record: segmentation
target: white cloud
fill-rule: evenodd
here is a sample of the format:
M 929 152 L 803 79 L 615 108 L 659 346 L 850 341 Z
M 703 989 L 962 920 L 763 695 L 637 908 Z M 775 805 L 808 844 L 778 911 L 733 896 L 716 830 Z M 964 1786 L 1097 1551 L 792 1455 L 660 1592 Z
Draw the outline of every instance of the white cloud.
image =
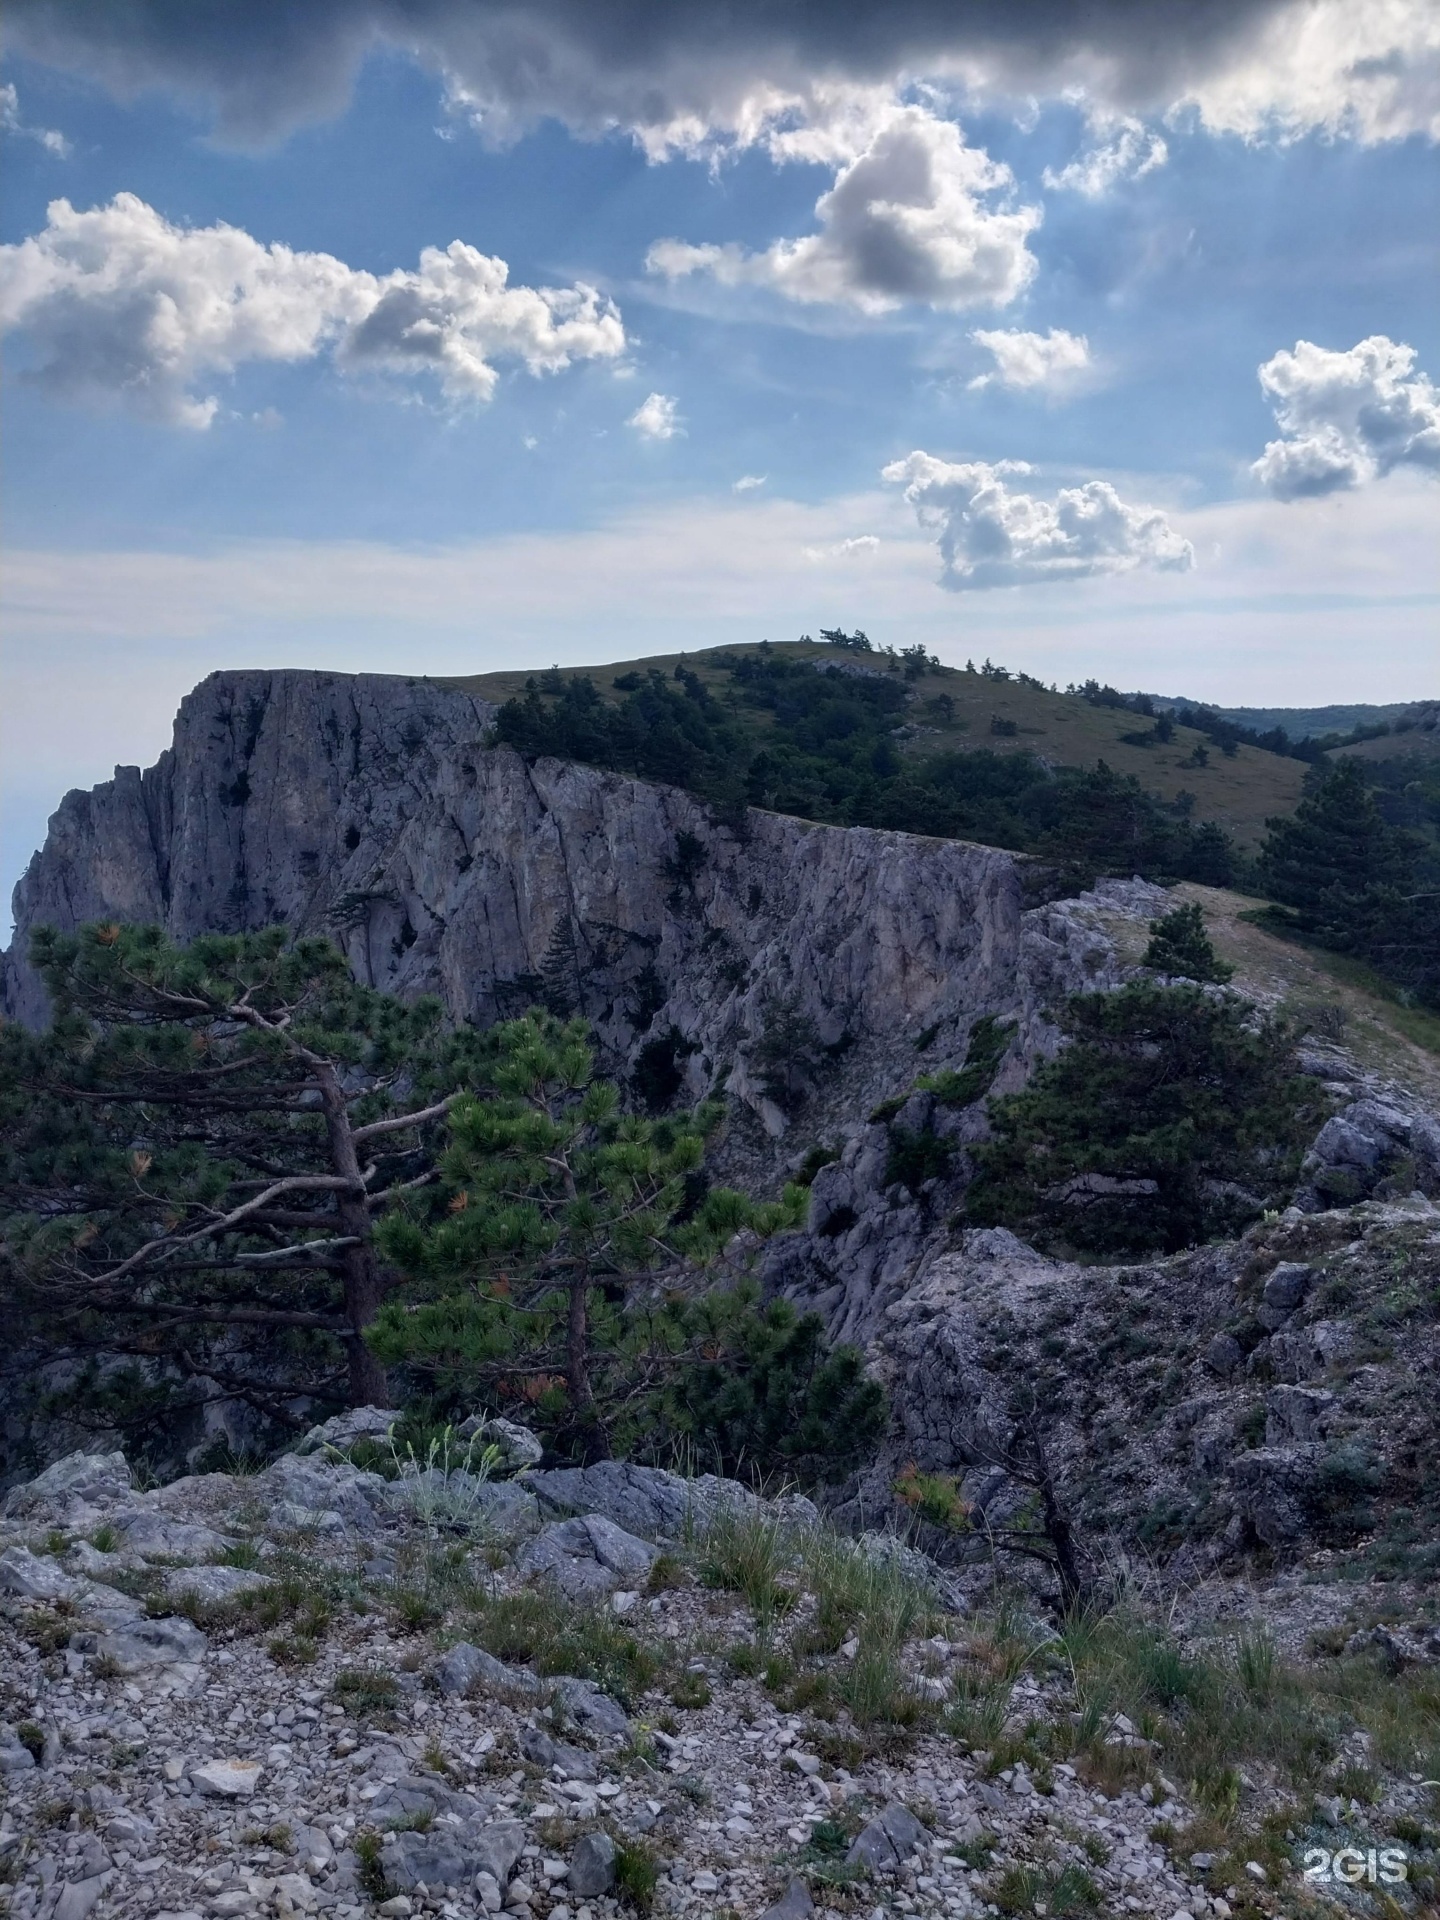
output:
M 870 556 L 877 552 L 881 544 L 879 537 L 869 534 L 846 537 L 838 542 L 823 546 L 806 546 L 803 550 L 807 558 L 816 562 L 834 559 L 850 559 Z
M 678 412 L 678 401 L 673 397 L 653 391 L 628 419 L 626 424 L 633 428 L 644 438 L 663 441 L 682 435 L 684 431 Z
M 1017 330 L 974 330 L 969 338 L 994 356 L 996 371 L 976 377 L 967 384 L 976 391 L 995 384 L 1018 390 L 1041 390 L 1058 393 L 1071 389 L 1093 367 L 1087 339 L 1053 327 L 1046 334 Z
M 57 158 L 69 158 L 72 152 L 71 144 L 64 134 L 54 129 L 35 127 L 23 121 L 21 116 L 17 89 L 14 84 L 0 84 L 0 131 L 34 140 Z
M 1051 191 L 1074 191 L 1090 198 L 1100 198 L 1120 181 L 1140 178 L 1167 163 L 1168 149 L 1163 138 L 1134 117 L 1097 111 L 1090 116 L 1090 127 L 1096 143 L 1059 171 L 1046 167 L 1042 183 Z
M 1259 379 L 1285 437 L 1270 442 L 1252 470 L 1271 494 L 1287 500 L 1361 487 L 1404 464 L 1440 470 L 1440 392 L 1426 375 L 1414 372 L 1415 350 L 1377 334 L 1342 353 L 1300 340 L 1293 352 L 1281 351 L 1259 368 Z
M 1257 138 L 1297 139 L 1314 131 L 1371 144 L 1417 135 L 1440 140 L 1440 10 L 1429 0 L 1300 0 L 1260 16 L 1230 55 L 1181 91 L 1179 103 L 1192 106 L 1206 129 Z
M 936 531 L 943 564 L 941 584 L 955 591 L 1128 572 L 1140 567 L 1187 571 L 1195 561 L 1191 543 L 1176 533 L 1160 510 L 1127 505 L 1107 482 L 1092 480 L 1079 487 L 1061 489 L 1053 502 L 1010 490 L 1005 477 L 1032 471 L 1024 462 L 951 464 L 918 450 L 884 468 L 882 479 L 901 484 L 922 526 Z
M 732 492 L 742 494 L 760 489 L 765 485 L 768 476 L 760 475 L 743 475 L 732 484 Z
M 912 302 L 948 310 L 1006 305 L 1028 286 L 1037 264 L 1025 243 L 1042 218 L 1038 208 L 1005 204 L 1015 181 L 1008 168 L 965 144 L 960 128 L 920 107 L 895 107 L 861 153 L 842 166 L 831 189 L 816 202 L 821 231 L 798 240 L 777 242 L 760 254 L 734 246 L 692 246 L 672 238 L 657 242 L 646 257 L 648 270 L 672 279 L 703 272 L 724 285 L 764 286 L 795 302 L 845 304 L 867 313 L 883 313 Z
M 590 286 L 543 290 L 508 286 L 506 264 L 458 241 L 422 252 L 418 269 L 379 276 L 353 269 L 333 256 L 265 244 L 235 227 L 186 228 L 174 225 L 137 197 L 123 192 L 108 205 L 79 212 L 64 198 L 51 202 L 44 231 L 0 250 L 0 331 L 26 330 L 43 356 L 31 377 L 65 398 L 123 402 L 167 424 L 206 429 L 220 410 L 217 396 L 195 394 L 196 385 L 252 361 L 299 362 L 331 349 L 342 370 L 433 375 L 451 404 L 487 400 L 498 377 L 491 358 L 519 359 L 533 374 L 553 372 L 577 360 L 616 357 L 626 344 L 619 312 Z

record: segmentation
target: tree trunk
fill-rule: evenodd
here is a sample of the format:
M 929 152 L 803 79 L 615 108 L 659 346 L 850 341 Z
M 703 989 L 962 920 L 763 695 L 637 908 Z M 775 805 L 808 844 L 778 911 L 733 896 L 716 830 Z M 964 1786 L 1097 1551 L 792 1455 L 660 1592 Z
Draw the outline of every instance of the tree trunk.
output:
M 348 1359 L 350 1405 L 390 1407 L 390 1396 L 386 1370 L 364 1340 L 364 1330 L 374 1318 L 387 1289 L 373 1245 L 369 1209 L 346 1098 L 334 1069 L 327 1063 L 318 1072 L 332 1165 L 335 1173 L 353 1184 L 336 1195 L 338 1225 L 341 1235 L 354 1236 L 359 1243 L 343 1250 L 344 1315 L 350 1329 L 343 1337 Z
M 594 1403 L 588 1368 L 588 1271 L 582 1264 L 571 1278 L 567 1331 L 567 1380 L 573 1413 L 577 1421 L 587 1417 Z

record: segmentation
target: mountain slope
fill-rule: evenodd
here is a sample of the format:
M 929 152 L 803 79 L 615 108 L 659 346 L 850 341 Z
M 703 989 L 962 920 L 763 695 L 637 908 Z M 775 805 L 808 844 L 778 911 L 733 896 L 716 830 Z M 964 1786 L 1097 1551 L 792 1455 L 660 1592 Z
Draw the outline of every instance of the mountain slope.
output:
M 1134 775 L 1148 792 L 1169 805 L 1186 793 L 1193 795 L 1192 818 L 1220 823 L 1248 850 L 1259 844 L 1267 817 L 1294 811 L 1306 770 L 1301 763 L 1243 745 L 1227 756 L 1197 731 L 1177 726 L 1170 742 L 1135 743 L 1152 729 L 1145 718 L 999 673 L 942 668 L 904 683 L 909 694 L 897 747 L 908 760 L 955 752 L 1032 753 L 1049 766 L 1094 767 L 1101 759 L 1121 774 Z M 573 669 L 591 680 L 604 700 L 617 703 L 624 694 L 616 682 L 653 671 L 670 678 L 679 667 L 691 672 L 723 704 L 735 686 L 727 661 L 758 656 L 761 648 L 745 647 L 674 654 Z M 886 676 L 886 656 L 845 653 L 826 644 L 766 643 L 770 657 Z M 537 683 L 543 695 L 553 678 L 515 671 L 462 678 L 448 683 L 495 704 L 524 696 L 528 684 Z M 726 704 L 727 713 L 763 746 L 768 722 L 766 715 Z

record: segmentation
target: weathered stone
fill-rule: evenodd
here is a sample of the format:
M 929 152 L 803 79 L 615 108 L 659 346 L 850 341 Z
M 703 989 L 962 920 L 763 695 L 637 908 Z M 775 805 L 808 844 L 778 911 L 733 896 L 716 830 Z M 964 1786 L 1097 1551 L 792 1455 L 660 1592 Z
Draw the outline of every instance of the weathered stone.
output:
M 117 1514 L 112 1522 L 126 1551 L 144 1556 L 197 1560 L 220 1554 L 234 1544 L 234 1539 L 204 1524 L 175 1518 L 150 1508 Z
M 467 1642 L 459 1642 L 451 1648 L 432 1670 L 440 1693 L 450 1696 L 465 1695 L 477 1689 L 497 1691 L 503 1694 L 538 1694 L 542 1685 L 528 1669 L 507 1665 L 485 1651 Z
M 307 1431 L 294 1449 L 296 1454 L 305 1455 L 329 1448 L 345 1452 L 363 1438 L 381 1441 L 387 1436 L 399 1416 L 395 1410 L 368 1406 L 347 1409 Z
M 220 1798 L 248 1798 L 255 1790 L 263 1770 L 260 1763 L 234 1759 L 219 1759 L 189 1766 L 187 1770 L 195 1790 L 202 1794 Z
M 1222 1377 L 1230 1375 L 1240 1367 L 1244 1359 L 1244 1352 L 1238 1340 L 1229 1332 L 1222 1332 L 1213 1336 L 1205 1348 L 1205 1363 L 1214 1372 Z
M 862 1865 L 877 1873 L 896 1872 L 916 1848 L 929 1838 L 928 1832 L 908 1809 L 900 1802 L 890 1802 L 880 1815 L 868 1822 L 853 1842 L 846 1856 L 848 1863 Z
M 807 1885 L 799 1876 L 792 1876 L 781 1899 L 770 1906 L 762 1916 L 762 1920 L 811 1920 L 815 1910 Z
M 346 1462 L 327 1462 L 323 1455 L 302 1458 L 293 1454 L 282 1456 L 250 1483 L 255 1494 L 286 1509 L 286 1519 L 292 1524 L 313 1524 L 329 1531 L 324 1516 L 337 1514 L 343 1524 L 363 1533 L 375 1531 L 378 1511 L 389 1499 L 389 1484 L 381 1476 L 359 1470 Z
M 456 1432 L 461 1439 L 479 1441 L 483 1446 L 496 1448 L 499 1457 L 499 1471 L 514 1473 L 539 1466 L 544 1454 L 544 1444 L 530 1429 L 502 1417 L 488 1417 L 482 1414 L 472 1416 L 460 1425 Z
M 15 1774 L 33 1771 L 36 1765 L 35 1757 L 11 1729 L 0 1729 L 0 1775 Z
M 567 1677 L 554 1682 L 554 1698 L 557 1707 L 564 1717 L 586 1732 L 604 1739 L 620 1740 L 628 1737 L 630 1726 L 628 1718 L 619 1704 L 591 1681 Z
M 590 1467 L 544 1470 L 526 1474 L 525 1483 L 549 1512 L 602 1516 L 641 1540 L 665 1542 L 703 1534 L 720 1513 L 752 1514 L 762 1511 L 763 1502 L 744 1484 L 707 1474 L 690 1479 L 664 1470 L 605 1460 Z M 787 1502 L 787 1513 L 796 1525 L 813 1524 L 817 1518 L 814 1506 L 802 1496 Z
M 550 1770 L 558 1767 L 568 1779 L 592 1783 L 598 1778 L 598 1770 L 594 1755 L 572 1745 L 554 1739 L 542 1729 L 531 1727 L 520 1728 L 517 1739 L 521 1756 L 531 1764 Z
M 621 1587 L 634 1587 L 644 1582 L 657 1555 L 657 1548 L 624 1530 L 598 1513 L 548 1525 L 527 1545 L 516 1560 L 517 1569 L 528 1578 L 544 1577 L 571 1600 L 597 1599 Z
M 132 1673 L 151 1666 L 194 1662 L 204 1657 L 208 1644 L 205 1634 L 188 1621 L 181 1618 L 146 1619 L 138 1618 L 126 1623 L 122 1631 L 96 1635 L 76 1635 L 71 1642 L 113 1664 L 120 1673 Z
M 6 1517 L 24 1517 L 46 1506 L 61 1510 L 75 1502 L 95 1506 L 125 1498 L 132 1486 L 130 1469 L 122 1452 L 106 1454 L 72 1453 L 53 1463 L 33 1480 L 9 1491 L 2 1510 Z
M 387 1881 L 406 1892 L 423 1882 L 429 1888 L 466 1885 L 479 1874 L 487 1874 L 502 1888 L 508 1880 L 525 1844 L 525 1829 L 517 1822 L 500 1821 L 483 1824 L 472 1822 L 459 1826 L 437 1826 L 424 1833 L 409 1831 L 389 1833 L 383 1842 L 382 1861 Z
M 615 1881 L 616 1867 L 616 1848 L 609 1835 L 600 1830 L 583 1836 L 577 1844 L 570 1859 L 567 1881 L 569 1891 L 579 1899 L 598 1898 L 609 1892 Z
M 258 1571 L 219 1565 L 171 1568 L 164 1575 L 162 1590 L 167 1600 L 177 1602 L 187 1597 L 193 1597 L 205 1606 L 223 1605 L 241 1595 L 273 1587 L 273 1578 Z
M 1266 1398 L 1266 1446 L 1272 1447 L 1316 1441 L 1323 1436 L 1335 1406 L 1335 1396 L 1329 1392 L 1290 1385 L 1280 1385 L 1270 1390 Z
M 84 1583 L 67 1574 L 55 1558 L 34 1555 L 21 1546 L 13 1546 L 0 1553 L 0 1591 L 25 1599 L 53 1602 L 57 1600 L 72 1601 L 86 1591 Z

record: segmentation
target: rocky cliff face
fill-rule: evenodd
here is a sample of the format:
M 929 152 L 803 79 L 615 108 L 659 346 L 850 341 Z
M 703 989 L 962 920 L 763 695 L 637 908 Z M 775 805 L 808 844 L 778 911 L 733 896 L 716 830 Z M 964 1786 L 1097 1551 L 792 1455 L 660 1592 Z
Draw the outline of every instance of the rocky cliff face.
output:
M 786 1132 L 802 1104 L 810 1118 L 887 1090 L 896 1049 L 926 1031 L 935 1064 L 959 1051 L 976 1016 L 992 1011 L 1030 1020 L 1021 984 L 1022 904 L 1018 862 L 1002 851 L 902 834 L 829 828 L 759 812 L 723 825 L 690 796 L 566 763 L 527 764 L 513 751 L 483 744 L 493 708 L 459 691 L 424 681 L 286 671 L 214 674 L 182 703 L 171 748 L 151 770 L 119 769 L 109 784 L 65 798 L 15 895 L 16 938 L 3 964 L 4 1010 L 31 1023 L 45 1018 L 44 992 L 23 958 L 31 928 L 106 919 L 158 921 L 175 937 L 279 923 L 335 937 L 361 980 L 404 995 L 438 991 L 453 1015 L 492 1021 L 543 995 L 592 1019 L 610 1070 L 627 1071 L 649 1039 L 691 1097 L 725 1085 L 773 1137 Z

